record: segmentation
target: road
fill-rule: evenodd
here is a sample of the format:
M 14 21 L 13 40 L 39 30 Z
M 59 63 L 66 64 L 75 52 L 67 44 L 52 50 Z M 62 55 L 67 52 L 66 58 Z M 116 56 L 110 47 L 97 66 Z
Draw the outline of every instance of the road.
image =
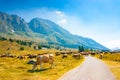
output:
M 115 80 L 114 76 L 113 75 L 109 69 L 106 65 L 105 63 L 100 60 L 90 56 L 86 56 L 88 57 L 85 57 L 85 61 L 79 66 L 78 67 L 73 69 L 74 70 L 71 70 L 66 73 L 61 77 L 57 80 Z

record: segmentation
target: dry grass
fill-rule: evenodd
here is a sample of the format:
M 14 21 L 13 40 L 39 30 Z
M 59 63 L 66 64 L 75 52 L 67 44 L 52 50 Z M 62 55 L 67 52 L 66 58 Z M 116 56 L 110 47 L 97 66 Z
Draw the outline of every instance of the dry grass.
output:
M 0 58 L 0 71 L 1 75 L 0 76 L 0 80 L 45 80 L 49 79 L 51 80 L 55 80 L 61 76 L 66 72 L 71 69 L 78 66 L 79 65 L 80 65 L 83 60 L 84 59 L 74 59 L 70 56 L 67 57 L 69 58 L 63 59 L 60 57 L 62 56 L 59 56 L 55 57 L 55 67 L 52 69 L 48 68 L 50 67 L 50 65 L 46 63 L 47 64 L 43 64 L 43 70 L 41 71 L 40 72 L 39 67 L 38 65 L 38 69 L 34 70 L 36 71 L 31 71 L 32 65 L 28 65 L 27 63 L 28 59 L 18 60 L 20 59 L 12 58 Z
M 78 59 L 74 59 L 70 54 L 67 58 L 63 59 L 62 60 L 62 55 L 59 56 L 55 56 L 55 67 L 52 69 L 50 69 L 50 65 L 46 63 L 47 64 L 43 64 L 43 70 L 41 71 L 40 72 L 39 67 L 38 65 L 38 69 L 34 70 L 36 71 L 31 71 L 32 67 L 32 65 L 28 65 L 27 62 L 30 59 L 25 59 L 21 60 L 16 58 L 0 58 L 0 80 L 56 80 L 66 72 L 71 69 L 75 67 L 76 67 L 82 63 L 83 59 L 84 58 Z M 15 43 L 11 43 L 6 41 L 3 42 L 0 42 L 0 54 L 9 52 L 9 53 L 17 55 L 30 54 L 34 54 L 49 53 L 53 53 L 53 54 L 57 51 L 52 49 L 48 50 L 34 50 L 28 47 L 23 46 L 25 47 L 25 50 L 20 52 L 19 47 L 21 47 L 21 46 Z M 10 50 L 7 50 L 7 49 L 9 46 Z
M 116 76 L 116 80 L 120 80 L 120 62 L 111 61 L 109 60 L 105 60 L 105 62 L 109 67 L 115 76 Z
M 115 54 L 111 54 L 110 53 L 103 55 L 103 56 L 102 60 L 106 63 L 112 72 L 113 74 L 116 78 L 116 80 L 120 80 L 120 54 L 119 53 Z M 95 56 L 99 58 L 99 55 L 97 55 Z

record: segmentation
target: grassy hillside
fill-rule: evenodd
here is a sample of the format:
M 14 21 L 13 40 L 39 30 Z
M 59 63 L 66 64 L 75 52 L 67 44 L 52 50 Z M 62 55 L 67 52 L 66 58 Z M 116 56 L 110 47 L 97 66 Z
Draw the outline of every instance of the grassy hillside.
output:
M 81 64 L 83 60 L 83 58 L 77 59 L 73 58 L 72 55 L 68 55 L 68 57 L 64 59 L 62 59 L 62 55 L 59 56 L 55 56 L 55 67 L 52 69 L 48 68 L 51 66 L 48 63 L 44 64 L 43 65 L 43 70 L 41 71 L 40 72 L 39 67 L 38 65 L 38 69 L 34 70 L 36 71 L 31 71 L 32 67 L 32 65 L 28 65 L 27 63 L 29 59 L 28 58 L 26 59 L 17 59 L 17 57 L 13 58 L 7 57 L 0 57 L 0 71 L 1 75 L 0 76 L 0 80 L 56 80 L 62 75 L 69 70 Z M 56 54 L 54 53 L 58 50 L 48 49 L 50 50 L 35 50 L 32 48 L 26 46 L 22 46 L 16 43 L 17 42 L 12 42 L 12 43 L 6 40 L 4 41 L 0 41 L 0 54 L 6 53 L 10 53 L 16 55 L 16 56 L 20 55 L 29 54 L 38 54 L 47 53 L 51 53 Z M 24 47 L 26 49 L 24 50 L 20 50 L 20 47 Z

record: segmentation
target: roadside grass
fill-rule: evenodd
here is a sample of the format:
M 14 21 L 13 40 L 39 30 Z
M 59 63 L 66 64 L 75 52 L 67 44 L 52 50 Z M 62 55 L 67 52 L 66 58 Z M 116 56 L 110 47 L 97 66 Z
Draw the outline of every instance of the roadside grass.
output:
M 116 78 L 116 80 L 120 80 L 120 62 L 112 61 L 108 60 L 104 60 L 107 65 L 108 65 L 110 69 L 113 73 L 113 74 Z
M 109 52 L 108 54 L 104 54 L 102 59 L 108 66 L 112 72 L 113 74 L 116 78 L 116 80 L 120 80 L 120 53 L 110 54 Z M 100 55 L 98 54 L 94 56 L 98 57 L 96 58 L 99 58 Z
M 25 59 L 21 60 L 14 58 L 0 58 L 0 71 L 1 75 L 0 76 L 0 80 L 48 80 L 46 79 L 51 80 L 56 80 L 66 72 L 71 69 L 75 67 L 76 67 L 82 63 L 83 59 L 84 58 L 79 59 L 75 59 L 73 58 L 69 55 L 67 58 L 63 59 L 62 60 L 61 56 L 56 56 L 55 59 L 55 67 L 52 69 L 50 69 L 50 65 L 48 63 L 44 64 L 43 63 L 43 68 L 40 72 L 39 68 L 40 66 L 37 67 L 36 70 L 32 71 L 31 68 L 32 70 L 32 65 L 28 65 L 27 62 L 30 59 Z
M 14 42 L 10 43 L 12 42 L 6 41 L 0 41 L 0 54 L 3 54 L 8 53 L 16 55 L 16 57 L 14 58 L 0 57 L 0 80 L 56 80 L 66 72 L 69 70 L 74 68 L 81 64 L 83 62 L 84 58 L 82 57 L 79 59 L 73 58 L 72 55 L 68 55 L 68 57 L 63 59 L 62 60 L 62 55 L 58 56 L 55 56 L 55 64 L 54 68 L 50 69 L 50 64 L 46 63 L 43 63 L 43 69 L 41 70 L 39 70 L 40 68 L 39 64 L 38 67 L 33 71 L 31 70 L 33 65 L 28 65 L 27 63 L 29 59 L 17 59 L 18 54 L 19 55 L 30 54 L 36 54 L 51 53 L 56 54 L 54 53 L 58 50 L 53 49 L 41 50 L 35 50 L 32 48 L 26 46 L 22 46 Z M 25 48 L 24 50 L 20 50 L 20 47 L 24 47 Z
M 62 55 L 58 56 L 55 56 L 55 64 L 54 68 L 50 69 L 50 64 L 46 63 L 43 63 L 43 68 L 40 72 L 40 66 L 39 66 L 33 71 L 31 70 L 33 65 L 28 65 L 27 63 L 29 59 L 17 59 L 17 56 L 27 54 L 40 54 L 49 53 L 56 54 L 54 53 L 58 50 L 51 49 L 43 50 L 34 50 L 34 49 L 27 46 L 22 46 L 18 44 L 15 42 L 10 42 L 6 40 L 7 41 L 0 41 L 0 54 L 4 54 L 8 53 L 16 55 L 16 57 L 14 58 L 0 57 L 0 80 L 56 80 L 66 72 L 69 70 L 74 68 L 81 64 L 83 62 L 84 58 L 82 56 L 80 59 L 76 59 L 71 56 L 73 55 L 68 55 L 68 57 L 63 59 L 62 60 Z M 20 50 L 20 47 L 24 47 L 24 50 Z

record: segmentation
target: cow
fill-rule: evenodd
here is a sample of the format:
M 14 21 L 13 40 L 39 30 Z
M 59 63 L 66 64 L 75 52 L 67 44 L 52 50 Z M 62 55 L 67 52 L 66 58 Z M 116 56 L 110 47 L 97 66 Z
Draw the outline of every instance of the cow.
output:
M 50 63 L 51 65 L 51 69 L 54 65 L 54 55 L 52 54 L 42 54 L 44 55 L 39 55 L 36 57 L 36 61 L 33 65 L 32 71 L 33 70 L 38 66 L 36 65 L 40 65 L 40 70 L 42 70 L 42 63 Z
M 70 51 L 68 52 L 66 52 L 66 54 L 70 54 L 71 56 L 72 52 Z
M 75 55 L 74 53 L 72 57 L 76 58 L 80 58 L 81 56 L 81 54 L 80 53 L 76 53 Z
M 16 57 L 19 59 L 25 59 L 27 57 L 24 55 L 20 55 Z
M 0 58 L 1 57 L 6 57 L 6 54 L 1 54 Z
M 57 56 L 61 54 L 60 52 L 55 52 L 56 57 Z
M 103 58 L 103 54 L 101 53 L 99 58 L 102 59 Z
M 33 59 L 31 58 L 36 58 L 37 55 L 35 54 L 28 54 L 28 56 L 27 54 L 28 58 Z
M 29 64 L 33 64 L 37 61 L 33 60 L 30 60 L 26 63 Z
M 15 55 L 8 53 L 4 54 L 1 54 L 0 58 L 1 57 L 8 57 L 12 58 L 17 57 Z
M 66 53 L 62 55 L 62 58 L 67 58 L 67 54 Z

